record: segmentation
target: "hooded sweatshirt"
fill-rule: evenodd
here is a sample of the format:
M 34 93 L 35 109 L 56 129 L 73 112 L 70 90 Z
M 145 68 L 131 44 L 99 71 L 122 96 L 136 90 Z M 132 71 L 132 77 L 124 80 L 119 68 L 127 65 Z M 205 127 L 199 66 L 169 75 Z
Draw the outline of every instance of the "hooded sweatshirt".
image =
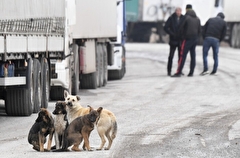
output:
M 195 11 L 193 10 L 188 10 L 183 21 L 180 25 L 179 30 L 179 34 L 180 34 L 179 36 L 183 39 L 187 39 L 185 40 L 192 39 L 197 39 L 199 36 L 201 32 L 201 27 L 200 20 L 196 15 Z

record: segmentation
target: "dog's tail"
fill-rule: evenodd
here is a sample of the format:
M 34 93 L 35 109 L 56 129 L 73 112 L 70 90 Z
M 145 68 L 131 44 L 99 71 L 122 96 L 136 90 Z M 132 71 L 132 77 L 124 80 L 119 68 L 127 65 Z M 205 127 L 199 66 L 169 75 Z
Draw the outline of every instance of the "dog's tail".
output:
M 112 133 L 111 137 L 112 141 L 116 136 L 117 132 L 117 124 L 116 119 L 113 123 L 112 121 Z
M 66 149 L 61 148 L 59 149 L 52 150 L 52 152 L 66 152 L 70 150 Z

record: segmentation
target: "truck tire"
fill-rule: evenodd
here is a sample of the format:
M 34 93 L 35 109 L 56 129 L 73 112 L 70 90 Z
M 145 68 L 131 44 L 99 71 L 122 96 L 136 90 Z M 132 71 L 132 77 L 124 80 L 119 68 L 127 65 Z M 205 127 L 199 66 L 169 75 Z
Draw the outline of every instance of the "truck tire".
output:
M 48 106 L 49 99 L 50 85 L 50 79 L 49 72 L 50 74 L 48 62 L 46 58 L 42 58 L 41 62 L 42 74 L 41 78 L 42 92 L 42 96 L 41 107 L 43 108 L 47 108 Z
M 108 68 L 107 70 L 108 62 L 107 53 L 107 49 L 105 45 L 104 44 L 102 48 L 103 50 L 103 85 L 104 87 L 107 83 L 108 77 Z
M 237 45 L 237 37 L 238 39 L 237 34 L 238 34 L 237 30 L 238 32 L 237 25 L 235 24 L 233 24 L 231 35 L 231 43 L 230 41 L 231 47 L 236 48 L 237 47 L 236 43 Z
M 53 86 L 55 87 L 51 87 L 50 96 L 51 100 L 64 100 L 64 91 L 65 89 L 63 87 L 59 86 Z
M 34 85 L 33 83 L 34 87 L 33 89 L 34 99 L 34 104 L 33 113 L 35 113 L 39 112 L 39 111 L 41 107 L 42 90 L 41 79 L 41 65 L 38 59 L 33 59 L 33 77 Z
M 99 74 L 100 76 L 99 67 L 99 57 L 100 59 L 98 51 L 99 50 L 99 46 L 97 45 L 95 49 L 96 51 L 96 72 L 95 72 L 88 74 L 83 74 L 81 75 L 80 84 L 81 89 L 97 89 L 95 88 L 99 87 Z
M 103 53 L 102 44 L 98 44 L 97 47 L 97 69 L 98 73 L 99 81 L 98 87 L 102 87 L 103 85 L 103 77 L 104 79 L 103 75 L 104 77 L 103 72 Z
M 98 81 L 97 72 L 93 72 L 95 73 L 86 74 L 82 75 L 82 77 L 80 81 L 81 88 L 84 89 L 96 89 L 98 86 Z
M 33 107 L 31 103 L 29 103 L 30 101 L 29 93 L 32 93 L 27 89 L 8 89 L 6 92 L 6 101 L 5 99 L 6 111 L 7 115 L 12 116 L 29 116 L 31 115 L 33 111 Z
M 106 65 L 113 65 L 114 63 L 113 64 L 114 59 L 114 55 L 113 51 L 114 47 L 111 43 L 108 42 L 106 47 L 107 49 L 107 58 L 108 64 Z
M 33 112 L 33 70 L 33 65 L 31 57 L 29 60 L 28 58 L 28 65 L 26 71 L 26 87 L 20 88 L 7 89 L 6 92 L 5 105 L 6 113 L 11 116 L 30 116 Z
M 240 36 L 239 38 L 240 35 L 240 31 L 239 33 L 240 29 L 240 24 L 237 24 L 237 41 L 236 48 L 240 48 Z
M 73 61 L 71 65 L 72 67 L 71 72 L 72 70 L 72 79 L 71 77 L 72 83 L 72 95 L 77 95 L 79 91 L 79 70 L 80 68 L 79 59 L 80 61 L 79 56 L 79 48 L 75 43 L 73 46 L 73 52 L 74 56 Z
M 126 63 L 125 58 L 126 54 L 125 56 L 126 51 L 124 46 L 122 46 L 123 50 L 122 59 L 122 68 L 119 70 L 108 70 L 108 80 L 115 80 L 122 79 L 126 72 Z

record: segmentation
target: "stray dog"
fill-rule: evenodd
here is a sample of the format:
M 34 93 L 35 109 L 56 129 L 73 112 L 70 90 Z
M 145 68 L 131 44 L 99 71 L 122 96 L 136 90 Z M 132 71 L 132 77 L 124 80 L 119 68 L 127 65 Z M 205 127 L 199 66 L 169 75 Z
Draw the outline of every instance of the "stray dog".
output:
M 57 102 L 56 102 L 54 111 L 52 112 L 55 116 L 54 122 L 55 134 L 54 132 L 55 139 L 56 149 L 60 149 L 62 146 L 63 142 L 63 138 L 65 130 L 66 129 L 68 125 L 67 114 L 66 107 L 66 103 L 63 101 L 59 101 Z
M 28 136 L 28 142 L 33 145 L 33 149 L 43 152 L 44 150 L 44 145 L 46 141 L 46 137 L 49 135 L 48 143 L 47 147 L 47 151 L 50 151 L 51 147 L 52 140 L 54 131 L 54 121 L 51 115 L 51 113 L 49 113 L 47 109 L 43 108 L 41 108 L 39 114 L 38 112 L 38 117 L 33 125 L 30 130 Z
M 100 114 L 103 108 L 101 107 L 100 107 L 96 110 L 89 106 L 90 108 L 90 113 L 83 116 L 78 117 L 71 122 L 67 128 L 64 135 L 63 144 L 62 149 L 54 150 L 54 152 L 63 151 L 68 151 L 68 147 L 74 145 L 72 148 L 73 151 L 80 151 L 79 146 L 83 139 L 84 139 L 84 145 L 87 149 L 89 152 L 91 149 L 89 143 L 89 137 L 91 132 L 94 128 L 94 124 L 97 120 L 98 121 Z
M 103 109 L 100 115 L 100 117 L 98 121 L 96 123 L 98 133 L 101 139 L 101 144 L 99 148 L 96 150 L 102 150 L 106 142 L 105 137 L 107 137 L 108 141 L 108 146 L 104 148 L 106 149 L 104 150 L 109 150 L 111 147 L 113 140 L 116 136 L 117 132 L 117 124 L 115 115 L 110 111 L 105 109 Z M 76 118 L 80 116 L 82 116 L 89 113 L 89 108 L 85 108 L 80 105 L 80 97 L 71 95 L 66 91 L 64 91 L 65 103 L 66 101 L 67 107 L 67 116 L 69 123 Z

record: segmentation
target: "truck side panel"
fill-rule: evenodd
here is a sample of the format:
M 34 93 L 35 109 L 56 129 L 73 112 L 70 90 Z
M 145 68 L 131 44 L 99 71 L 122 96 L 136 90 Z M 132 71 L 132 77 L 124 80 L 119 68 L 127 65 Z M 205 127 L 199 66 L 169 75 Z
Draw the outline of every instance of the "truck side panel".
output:
M 19 19 L 34 18 L 53 17 L 64 17 L 65 11 L 64 13 L 65 7 L 65 1 L 63 0 L 50 0 L 52 1 L 46 0 L 1 0 L 0 3 L 0 20 L 13 19 Z
M 116 37 L 117 35 L 117 26 L 116 28 L 117 22 L 116 18 L 117 14 L 116 9 L 117 5 L 115 0 L 76 0 L 76 19 L 78 19 L 72 29 L 73 29 L 73 38 L 103 38 Z
M 238 0 L 225 0 L 223 4 L 224 4 L 224 11 L 223 11 L 225 15 L 225 20 L 228 22 L 240 22 L 240 10 L 239 12 L 240 1 Z

